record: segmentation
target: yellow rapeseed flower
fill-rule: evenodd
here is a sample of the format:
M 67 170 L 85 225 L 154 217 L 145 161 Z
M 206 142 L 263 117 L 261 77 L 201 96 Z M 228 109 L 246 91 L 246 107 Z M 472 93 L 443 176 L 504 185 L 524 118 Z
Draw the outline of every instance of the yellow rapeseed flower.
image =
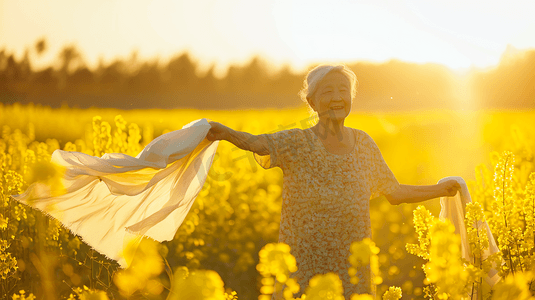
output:
M 356 275 L 358 268 L 363 266 L 370 265 L 371 270 L 373 274 L 371 282 L 376 285 L 382 283 L 382 278 L 380 274 L 378 254 L 380 250 L 370 238 L 365 238 L 365 239 L 351 243 L 350 250 L 351 254 L 348 261 L 352 264 L 348 272 L 351 278 L 351 282 L 354 284 L 358 284 L 358 278 Z
M 430 242 L 428 234 L 429 228 L 433 223 L 435 219 L 430 212 L 426 210 L 424 206 L 420 205 L 414 210 L 413 215 L 413 221 L 414 225 L 418 238 L 419 244 L 407 244 L 406 249 L 408 253 L 415 255 L 427 260 L 429 259 L 429 246 Z
M 80 296 L 80 300 L 109 300 L 109 298 L 105 292 L 101 290 L 86 290 L 88 291 L 84 291 Z
M 467 294 L 468 289 L 467 284 L 468 275 L 461 259 L 460 237 L 455 234 L 455 228 L 448 220 L 435 222 L 429 229 L 429 233 L 431 241 L 430 248 L 429 261 L 425 266 L 425 272 L 427 277 L 427 281 L 436 285 L 439 299 L 459 299 Z
M 156 279 L 159 274 L 163 271 L 163 260 L 158 251 L 161 245 L 153 240 L 147 239 L 138 240 L 132 239 L 125 248 L 122 255 L 129 264 L 128 268 L 115 273 L 113 280 L 119 289 L 122 295 L 127 296 L 132 294 L 137 290 L 143 290 L 146 288 L 150 288 L 147 292 L 154 294 L 159 294 L 163 290 L 154 288 L 155 283 L 150 280 Z
M 333 273 L 329 273 L 325 274 L 318 274 L 311 278 L 308 286 L 305 293 L 307 300 L 344 300 L 342 283 L 337 274 Z
M 175 276 L 173 284 L 168 299 L 171 300 L 187 300 L 191 299 L 202 300 L 226 300 L 228 296 L 225 295 L 224 284 L 221 278 L 217 272 L 210 270 L 197 270 L 191 272 L 186 278 L 182 278 L 182 276 Z
M 285 282 L 289 277 L 290 273 L 297 271 L 296 260 L 290 253 L 290 246 L 283 243 L 269 243 L 260 250 L 259 255 L 259 263 L 257 266 L 257 270 L 265 277 L 273 275 L 280 282 Z
M 402 291 L 400 287 L 397 287 L 391 286 L 383 295 L 382 299 L 385 300 L 399 300 L 402 296 Z
M 20 294 L 13 294 L 12 299 L 13 300 L 35 300 L 36 298 L 33 294 L 33 293 L 28 294 L 30 295 L 26 295 L 26 293 L 24 290 L 20 290 L 19 293 Z
M 516 273 L 513 277 L 512 275 L 508 276 L 503 280 L 496 285 L 494 291 L 492 295 L 492 300 L 508 300 L 512 299 L 519 300 L 531 300 L 535 299 L 531 294 L 529 287 L 529 283 L 533 281 L 534 277 L 532 272 L 527 272 L 525 273 Z
M 375 300 L 372 295 L 366 294 L 353 294 L 352 296 L 351 294 L 350 300 Z

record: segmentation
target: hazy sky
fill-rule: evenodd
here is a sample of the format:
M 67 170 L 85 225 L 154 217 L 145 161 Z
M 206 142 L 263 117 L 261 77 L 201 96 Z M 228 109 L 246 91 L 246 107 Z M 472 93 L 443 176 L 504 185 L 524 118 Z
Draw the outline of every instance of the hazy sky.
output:
M 392 0 L 349 1 L 275 0 L 266 1 L 244 0 L 172 0 L 151 1 L 129 0 L 22 0 L 0 0 L 0 47 L 21 56 L 26 47 L 32 47 L 39 38 L 46 37 L 49 43 L 48 53 L 38 60 L 41 64 L 50 63 L 64 45 L 75 43 L 83 53 L 86 63 L 93 68 L 101 56 L 106 63 L 117 57 L 128 58 L 135 48 L 141 58 L 153 58 L 159 55 L 165 61 L 172 55 L 188 50 L 203 67 L 215 63 L 220 73 L 230 63 L 244 63 L 254 54 L 262 55 L 275 64 L 288 63 L 298 70 L 310 63 L 330 61 L 359 61 L 366 60 L 380 62 L 394 58 L 412 62 L 436 62 L 455 68 L 495 66 L 508 44 L 520 49 L 535 48 L 535 1 L 463 1 L 452 0 L 444 1 L 430 0 L 414 1 Z

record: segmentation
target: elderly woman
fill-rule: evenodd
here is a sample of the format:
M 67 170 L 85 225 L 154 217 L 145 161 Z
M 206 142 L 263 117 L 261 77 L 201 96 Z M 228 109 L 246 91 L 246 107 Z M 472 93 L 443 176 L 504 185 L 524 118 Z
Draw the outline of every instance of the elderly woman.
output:
M 404 185 L 399 183 L 385 162 L 374 140 L 364 131 L 344 126 L 344 121 L 350 112 L 358 83 L 355 74 L 345 66 L 321 65 L 310 71 L 305 79 L 301 97 L 318 116 L 319 120 L 315 126 L 305 129 L 289 129 L 270 134 L 253 135 L 233 130 L 217 122 L 212 122 L 207 138 L 211 140 L 226 140 L 244 150 L 252 151 L 257 162 L 264 168 L 279 167 L 284 171 L 281 218 L 279 241 L 288 244 L 297 262 L 298 271 L 292 275 L 300 285 L 300 297 L 313 275 L 336 272 L 342 280 L 346 300 L 354 293 L 373 293 L 369 266 L 358 270 L 359 283 L 355 285 L 351 284 L 348 272 L 351 242 L 358 241 L 371 236 L 369 200 L 383 194 L 392 205 L 418 202 L 444 196 L 454 196 L 460 187 L 456 181 L 447 181 L 441 184 L 425 186 Z M 280 293 L 276 293 L 275 298 L 281 297 Z

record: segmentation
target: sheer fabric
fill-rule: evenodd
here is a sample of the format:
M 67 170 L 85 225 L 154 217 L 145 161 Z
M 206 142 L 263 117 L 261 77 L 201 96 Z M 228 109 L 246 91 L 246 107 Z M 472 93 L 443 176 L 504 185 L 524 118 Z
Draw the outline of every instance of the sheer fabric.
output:
M 82 153 L 57 150 L 52 154 L 52 162 L 67 168 L 62 181 L 67 192 L 58 196 L 44 183 L 34 183 L 22 195 L 13 195 L 14 199 L 38 209 L 57 219 L 67 228 L 79 236 L 89 245 L 106 256 L 119 262 L 122 267 L 126 267 L 127 263 L 121 256 L 122 248 L 132 240 L 139 240 L 141 236 L 146 236 L 160 242 L 172 240 L 187 214 L 204 183 L 219 142 L 208 141 L 205 137 L 211 126 L 205 118 L 187 124 L 181 129 L 160 136 L 152 141 L 135 157 L 117 153 L 105 154 L 100 158 Z
M 464 221 L 465 215 L 465 206 L 472 201 L 465 181 L 461 177 L 455 176 L 450 177 L 446 177 L 439 180 L 438 184 L 448 180 L 456 180 L 461 186 L 461 191 L 452 197 L 440 197 L 441 209 L 439 217 L 441 220 L 448 219 L 455 227 L 455 232 L 461 236 L 461 252 L 464 259 L 468 261 L 473 261 L 473 255 L 470 250 L 470 246 L 467 237 L 466 225 Z M 489 248 L 482 253 L 482 259 L 486 259 L 490 255 L 499 252 L 499 248 L 498 248 L 492 233 L 486 221 L 484 220 L 480 220 L 478 226 L 485 229 L 489 242 Z M 501 279 L 496 269 L 492 268 L 484 279 L 486 283 L 492 287 L 496 283 Z

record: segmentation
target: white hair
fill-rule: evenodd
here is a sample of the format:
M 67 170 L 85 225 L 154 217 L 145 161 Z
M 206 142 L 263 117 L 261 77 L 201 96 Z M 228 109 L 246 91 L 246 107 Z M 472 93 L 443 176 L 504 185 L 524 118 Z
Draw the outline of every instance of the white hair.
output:
M 350 84 L 351 102 L 355 98 L 357 91 L 358 83 L 357 78 L 354 72 L 345 65 L 339 64 L 341 65 L 320 65 L 309 71 L 303 83 L 303 87 L 299 93 L 301 100 L 305 102 L 308 106 L 310 114 L 314 116 L 315 112 L 310 105 L 308 99 L 311 99 L 316 91 L 318 85 L 321 81 L 328 73 L 333 72 L 338 72 L 345 76 L 349 80 Z

